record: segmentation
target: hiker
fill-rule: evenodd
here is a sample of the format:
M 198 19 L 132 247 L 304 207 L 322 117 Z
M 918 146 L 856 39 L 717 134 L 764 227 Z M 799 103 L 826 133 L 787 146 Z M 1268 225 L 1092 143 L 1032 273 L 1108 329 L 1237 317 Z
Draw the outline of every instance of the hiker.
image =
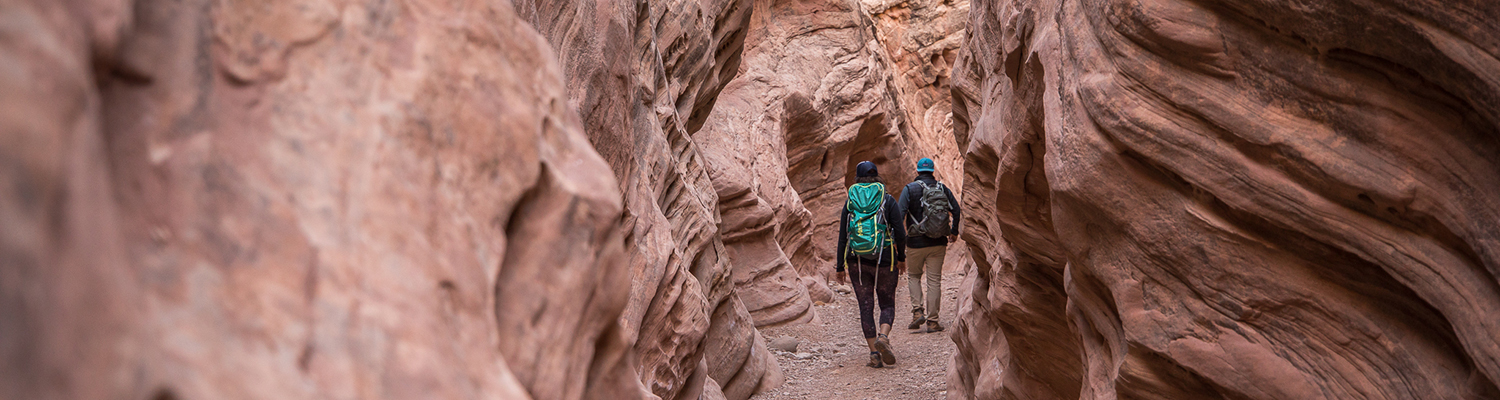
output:
M 856 183 L 849 188 L 845 206 L 841 216 L 838 246 L 839 261 L 836 265 L 838 282 L 847 282 L 849 271 L 854 274 L 852 283 L 860 311 L 861 327 L 871 353 L 868 366 L 876 368 L 897 363 L 888 336 L 895 314 L 894 296 L 899 276 L 896 269 L 904 267 L 906 237 L 901 214 L 894 198 L 886 193 L 875 164 L 868 161 L 862 161 L 856 167 Z M 881 310 L 878 331 L 872 310 L 878 300 Z
M 941 279 L 947 245 L 956 240 L 960 217 L 960 210 L 957 200 L 949 189 L 934 177 L 934 160 L 922 157 L 917 163 L 918 176 L 903 188 L 898 203 L 904 216 L 903 224 L 908 232 L 906 246 L 909 250 L 910 262 L 907 269 L 908 281 L 913 317 L 908 329 L 922 329 L 925 321 L 925 332 L 943 331 L 944 327 L 938 322 L 941 296 Z M 925 272 L 926 291 L 925 298 L 922 288 L 922 279 Z

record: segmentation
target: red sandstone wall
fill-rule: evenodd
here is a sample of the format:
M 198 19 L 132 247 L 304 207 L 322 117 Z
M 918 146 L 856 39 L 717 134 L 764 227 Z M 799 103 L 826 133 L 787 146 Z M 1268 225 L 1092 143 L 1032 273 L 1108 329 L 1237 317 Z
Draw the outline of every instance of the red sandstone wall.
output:
M 1471 399 L 1500 397 L 1500 241 L 1500 85 L 1499 6 L 1489 1 L 1291 1 L 1003 0 L 973 2 L 968 36 L 953 71 L 955 134 L 965 152 L 965 237 L 975 262 L 954 337 L 959 349 L 950 380 L 950 398 L 1105 399 L 1125 398 L 1336 399 Z

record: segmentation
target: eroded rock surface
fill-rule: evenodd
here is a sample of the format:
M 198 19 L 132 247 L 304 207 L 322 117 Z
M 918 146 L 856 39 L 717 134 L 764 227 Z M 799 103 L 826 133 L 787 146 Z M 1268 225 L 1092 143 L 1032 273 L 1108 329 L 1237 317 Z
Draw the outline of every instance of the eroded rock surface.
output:
M 968 18 L 969 0 L 861 0 L 860 4 L 873 21 L 876 38 L 891 65 L 890 75 L 898 93 L 897 99 L 915 139 L 910 142 L 914 158 L 928 157 L 936 160 L 937 176 L 950 183 L 955 194 L 961 197 L 962 155 L 953 139 L 951 111 L 950 74 L 964 36 Z
M 1218 2 L 1123 0 L 1088 1 L 1002 0 L 973 3 L 970 30 L 953 72 L 955 134 L 965 150 L 965 237 L 975 262 L 954 337 L 959 349 L 948 392 L 952 398 L 1105 399 L 1125 398 L 1342 399 L 1500 398 L 1500 223 L 1500 60 L 1500 6 L 1488 1 L 1293 2 L 1271 0 Z
M 924 137 L 926 131 L 947 139 L 946 130 L 919 131 L 908 122 L 916 113 L 903 108 L 909 93 L 914 100 L 945 84 L 934 78 L 904 93 L 897 85 L 904 70 L 893 67 L 887 48 L 942 54 L 942 44 L 928 40 L 929 33 L 907 45 L 883 45 L 870 16 L 859 2 L 840 0 L 807 0 L 801 1 L 758 2 L 752 16 L 741 73 L 723 90 L 714 112 L 693 139 L 706 153 L 724 216 L 725 243 L 735 264 L 737 282 L 757 324 L 764 325 L 806 320 L 809 300 L 826 301 L 833 299 L 827 283 L 833 271 L 838 212 L 843 204 L 844 189 L 853 181 L 853 165 L 864 159 L 876 162 L 893 194 L 914 177 L 914 162 L 926 154 L 941 154 L 939 141 Z M 925 65 L 933 59 L 909 57 L 901 67 L 932 71 L 947 70 L 946 66 Z M 948 161 L 939 177 L 956 177 L 957 161 Z M 950 7 L 922 18 L 934 18 L 962 12 L 963 8 Z M 935 99 L 928 106 L 947 112 L 943 96 L 927 96 Z M 953 32 L 947 24 L 937 36 Z M 947 160 L 956 160 L 956 151 L 949 151 Z M 907 37 L 898 32 L 890 40 Z
M 591 144 L 564 84 L 564 71 L 547 42 L 504 1 L 415 2 L 286 0 L 256 2 L 172 1 L 48 1 L 9 2 L 0 13 L 0 137 L 4 142 L 0 214 L 6 233 L 0 240 L 0 391 L 5 397 L 49 399 L 212 399 L 649 398 L 657 387 L 643 386 L 627 327 L 619 323 L 633 292 L 620 183 Z
M 641 358 L 641 378 L 656 396 L 666 399 L 698 399 L 707 383 L 709 394 L 738 400 L 781 382 L 780 370 L 760 337 L 733 280 L 732 250 L 726 250 L 720 231 L 719 197 L 698 146 L 689 139 L 711 112 L 717 94 L 736 71 L 752 6 L 749 0 L 686 1 L 580 2 L 539 0 L 516 2 L 516 9 L 539 28 L 559 53 L 567 73 L 569 100 L 581 113 L 588 138 L 610 164 L 624 193 L 625 223 L 622 228 L 630 253 L 632 296 L 621 321 Z
M 896 98 L 910 128 L 907 157 L 914 160 L 926 157 L 934 159 L 936 164 L 935 176 L 959 198 L 963 197 L 963 155 L 954 139 L 951 108 L 951 71 L 964 37 L 968 20 L 969 2 L 965 0 L 861 0 L 861 4 L 874 22 L 875 35 L 892 67 L 890 76 L 898 94 Z M 962 271 L 968 268 L 967 246 L 959 241 L 948 246 L 944 269 Z M 947 299 L 944 307 L 952 307 Z M 904 184 L 908 180 L 891 183 Z

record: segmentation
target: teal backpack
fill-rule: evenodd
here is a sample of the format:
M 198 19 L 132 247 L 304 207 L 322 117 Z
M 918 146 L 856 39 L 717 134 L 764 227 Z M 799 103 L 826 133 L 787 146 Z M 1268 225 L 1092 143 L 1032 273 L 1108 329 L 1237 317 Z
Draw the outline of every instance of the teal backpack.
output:
M 867 259 L 878 259 L 882 256 L 881 252 L 892 245 L 893 239 L 883 212 L 885 195 L 883 183 L 860 183 L 849 187 L 846 208 L 852 215 L 847 228 L 848 238 L 847 251 Z M 891 252 L 893 268 L 895 254 Z

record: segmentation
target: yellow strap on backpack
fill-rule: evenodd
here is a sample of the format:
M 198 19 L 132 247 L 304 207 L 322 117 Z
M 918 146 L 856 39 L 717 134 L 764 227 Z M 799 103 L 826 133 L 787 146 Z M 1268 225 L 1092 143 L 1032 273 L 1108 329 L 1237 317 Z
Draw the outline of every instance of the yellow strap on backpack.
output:
M 896 270 L 896 261 L 895 259 L 896 251 L 894 243 L 894 235 L 893 228 L 888 227 L 888 232 L 887 238 L 888 244 L 891 250 L 891 260 L 890 267 L 893 272 Z

